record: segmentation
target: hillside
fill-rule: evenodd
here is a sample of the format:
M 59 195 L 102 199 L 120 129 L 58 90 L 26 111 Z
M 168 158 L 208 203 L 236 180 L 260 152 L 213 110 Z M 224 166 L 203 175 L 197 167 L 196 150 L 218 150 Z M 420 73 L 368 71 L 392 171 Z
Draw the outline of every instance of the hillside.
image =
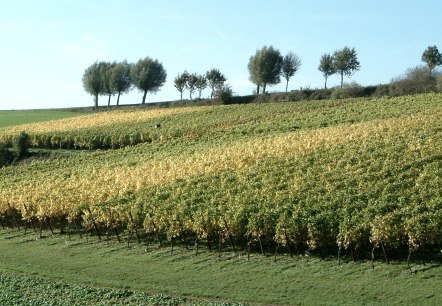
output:
M 383 258 L 387 261 L 440 262 L 442 239 L 442 95 L 431 94 L 396 98 L 333 100 L 296 103 L 276 103 L 176 108 L 152 110 L 118 110 L 53 121 L 16 126 L 0 129 L 0 142 L 8 145 L 21 130 L 29 133 L 31 146 L 39 150 L 76 150 L 74 154 L 50 158 L 39 158 L 0 169 L 0 209 L 2 226 L 25 226 L 82 235 L 88 233 L 97 237 L 106 235 L 118 240 L 146 240 L 164 245 L 180 244 L 198 253 L 200 247 L 225 250 L 239 254 L 262 253 L 279 255 L 312 254 L 320 258 L 351 258 L 355 261 Z
M 70 158 L 46 160 L 1 169 L 0 175 L 2 182 L 0 208 L 4 218 L 10 218 L 11 206 L 29 222 L 33 219 L 44 220 L 76 219 L 86 227 L 93 218 L 102 226 L 123 229 L 133 226 L 143 227 L 148 231 L 159 231 L 171 238 L 193 233 L 205 239 L 219 232 L 241 239 L 245 236 L 259 240 L 263 237 L 286 245 L 307 243 L 312 247 L 337 244 L 353 248 L 373 241 L 382 242 L 393 248 L 405 242 L 417 248 L 422 245 L 434 245 L 440 242 L 441 210 L 440 194 L 441 98 L 440 94 L 392 99 L 333 101 L 320 102 L 184 108 L 149 111 L 118 111 L 94 114 L 52 122 L 25 125 L 0 130 L 0 135 L 5 141 L 20 130 L 28 132 L 34 147 L 47 147 L 46 139 L 59 139 L 61 144 L 51 141 L 51 147 L 77 146 L 78 142 L 106 145 L 107 138 L 123 140 L 118 146 L 132 145 L 120 150 L 101 151 L 90 154 L 80 154 Z M 377 233 L 386 224 L 395 223 L 387 233 Z M 428 219 L 424 232 L 413 225 Z M 162 128 L 155 131 L 154 123 L 161 123 Z M 129 221 L 128 212 L 137 217 Z

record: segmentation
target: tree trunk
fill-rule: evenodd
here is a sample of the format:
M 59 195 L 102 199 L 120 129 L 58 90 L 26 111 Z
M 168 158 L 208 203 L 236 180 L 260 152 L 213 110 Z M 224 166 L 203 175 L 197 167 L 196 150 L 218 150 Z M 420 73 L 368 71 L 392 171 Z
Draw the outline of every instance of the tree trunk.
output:
M 48 225 L 52 235 L 54 235 L 54 233 L 50 220 L 49 216 L 46 220 L 46 221 Z
M 293 258 L 293 253 L 290 247 L 290 242 L 288 238 L 288 235 L 286 230 L 284 230 L 285 238 L 287 247 L 289 251 L 291 257 Z
M 116 236 L 119 244 L 120 242 L 121 244 L 121 241 L 117 227 L 115 227 L 114 230 Z
M 94 100 L 94 109 L 98 109 L 98 94 L 96 94 Z
M 279 243 L 277 243 L 277 245 L 275 249 L 274 260 L 275 264 L 277 260 L 277 256 L 279 247 Z
M 356 259 L 355 250 L 353 246 L 350 246 L 351 253 L 353 261 L 354 262 L 356 262 Z
M 421 251 L 421 250 L 420 246 L 418 249 L 418 253 L 420 258 L 423 265 L 424 267 L 426 264 L 424 258 Z
M 265 252 L 264 251 L 262 242 L 261 237 L 262 236 L 258 236 L 258 240 L 259 242 L 262 255 L 266 256 L 265 255 Z
M 117 104 L 117 108 L 119 105 L 119 101 L 121 92 L 119 90 L 117 100 L 116 106 Z
M 286 84 L 286 94 L 288 90 L 288 86 L 289 80 L 287 77 L 286 81 L 287 79 Z
M 108 107 L 110 107 L 111 94 L 109 94 L 108 101 Z
M 138 243 L 142 243 L 141 242 L 140 236 L 139 236 L 137 227 L 135 222 L 134 221 L 132 213 L 129 210 L 129 213 L 130 219 L 134 227 L 134 229 L 137 239 Z
M 338 252 L 338 265 L 340 265 L 340 256 L 342 247 L 343 246 L 339 245 Z
M 341 85 L 340 87 L 342 90 L 343 86 L 343 72 L 341 72 Z
M 198 236 L 196 233 L 195 241 L 194 246 L 195 244 L 196 251 L 195 255 L 197 256 L 199 251 L 199 245 Z
M 321 260 L 325 260 L 325 259 L 324 255 L 320 246 L 318 244 L 318 251 L 320 255 L 321 259 Z
M 143 96 L 142 100 L 142 104 L 146 104 L 145 103 L 147 92 L 147 90 L 145 90 Z
M 325 77 L 325 91 L 327 88 L 327 77 Z
M 180 99 L 182 102 L 183 98 L 183 91 L 180 91 Z
M 98 228 L 98 227 L 92 215 L 92 213 L 89 207 L 87 209 L 92 219 L 93 226 L 97 235 L 99 239 L 100 240 L 101 240 L 101 236 L 99 231 Z
M 374 251 L 376 247 L 377 246 L 373 246 L 371 253 L 371 260 L 372 268 L 374 271 L 375 266 L 374 268 L 374 259 L 375 261 Z
M 207 235 L 207 240 L 209 252 L 212 252 L 212 248 L 211 244 L 210 237 L 211 236 Z
M 265 94 L 266 86 L 266 82 L 265 84 L 264 82 L 263 87 L 262 93 Z
M 225 219 L 224 220 L 225 228 L 226 228 L 228 236 L 229 239 L 234 252 L 236 255 L 236 250 L 233 239 L 230 232 L 228 225 Z
M 383 241 L 381 244 L 384 256 L 387 263 L 388 264 L 390 264 L 385 248 Z
M 260 93 L 260 84 L 257 84 L 257 95 L 261 94 Z

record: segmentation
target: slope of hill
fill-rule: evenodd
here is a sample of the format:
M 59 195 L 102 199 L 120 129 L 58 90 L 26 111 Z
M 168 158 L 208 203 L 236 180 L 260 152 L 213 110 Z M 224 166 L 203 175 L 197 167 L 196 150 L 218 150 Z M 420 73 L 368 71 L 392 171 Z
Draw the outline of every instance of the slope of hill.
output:
M 116 239 L 152 239 L 161 244 L 181 243 L 188 249 L 191 239 L 198 253 L 198 244 L 210 249 L 219 247 L 236 253 L 249 252 L 300 254 L 315 252 L 319 258 L 349 256 L 356 260 L 384 257 L 386 261 L 398 260 L 441 261 L 442 238 L 442 95 L 431 94 L 399 98 L 335 100 L 298 103 L 285 103 L 197 107 L 155 110 L 121 110 L 44 123 L 39 123 L 0 129 L 0 142 L 7 144 L 20 130 L 29 133 L 34 148 L 93 149 L 107 149 L 76 154 L 71 157 L 37 160 L 0 169 L 0 213 L 2 225 L 56 228 L 72 232 L 114 235 Z
M 2 180 L 0 211 L 7 220 L 14 209 L 26 220 L 76 220 L 87 228 L 97 221 L 102 227 L 123 230 L 137 227 L 154 232 L 159 231 L 170 239 L 187 234 L 210 240 L 222 234 L 240 240 L 260 241 L 265 237 L 269 243 L 280 243 L 287 246 L 307 244 L 310 248 L 338 246 L 352 249 L 372 243 L 394 248 L 406 243 L 413 250 L 428 245 L 433 246 L 440 243 L 441 214 L 441 150 L 442 112 L 441 95 L 427 95 L 394 99 L 313 102 L 304 104 L 269 104 L 238 106 L 189 108 L 149 111 L 109 112 L 47 123 L 52 130 L 44 123 L 21 126 L 34 137 L 51 133 L 53 138 L 67 132 L 69 140 L 86 135 L 84 139 L 103 144 L 101 133 L 111 132 L 130 141 L 132 133 L 140 133 L 138 140 L 143 141 L 143 128 L 152 129 L 153 122 L 161 122 L 163 128 L 158 131 L 160 139 L 118 150 L 106 151 L 64 159 L 56 159 L 3 168 L 0 173 Z M 14 128 L 2 130 L 5 136 L 13 135 Z

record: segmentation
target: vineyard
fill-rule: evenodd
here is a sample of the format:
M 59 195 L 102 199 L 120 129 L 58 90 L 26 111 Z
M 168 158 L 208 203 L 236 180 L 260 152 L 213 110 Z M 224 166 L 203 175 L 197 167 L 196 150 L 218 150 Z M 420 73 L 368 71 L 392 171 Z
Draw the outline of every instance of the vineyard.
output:
M 0 169 L 0 221 L 2 227 L 21 227 L 38 231 L 44 229 L 71 233 L 114 236 L 119 241 L 124 237 L 128 240 L 152 239 L 163 245 L 181 244 L 188 249 L 192 244 L 197 254 L 199 244 L 214 250 L 228 249 L 236 253 L 260 252 L 264 253 L 317 254 L 319 258 L 349 256 L 354 260 L 381 257 L 388 262 L 392 259 L 417 259 L 423 262 L 440 257 L 442 240 L 442 95 L 431 94 L 411 97 L 315 101 L 302 103 L 284 103 L 172 108 L 152 110 L 117 110 L 40 123 L 34 123 L 0 129 L 0 143 L 10 146 L 14 137 L 21 132 L 29 134 L 31 148 L 78 150 L 73 156 L 47 159 L 36 159 Z

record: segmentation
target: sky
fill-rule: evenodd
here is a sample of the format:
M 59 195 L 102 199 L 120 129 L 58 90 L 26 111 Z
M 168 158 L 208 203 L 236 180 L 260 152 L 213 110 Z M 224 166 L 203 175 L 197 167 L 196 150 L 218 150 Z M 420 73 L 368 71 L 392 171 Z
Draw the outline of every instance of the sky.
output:
M 323 76 L 317 69 L 321 55 L 347 46 L 356 49 L 361 66 L 360 70 L 344 81 L 368 85 L 386 83 L 405 72 L 407 68 L 422 64 L 421 55 L 428 46 L 436 45 L 442 52 L 442 0 L 372 0 L 368 1 L 342 0 L 269 0 L 164 0 L 0 0 L 0 109 L 64 108 L 93 105 L 93 97 L 84 91 L 82 81 L 83 72 L 96 61 L 127 61 L 132 63 L 146 57 L 160 60 L 167 72 L 167 81 L 158 93 L 147 95 L 147 102 L 178 100 L 180 95 L 173 85 L 174 78 L 184 70 L 201 75 L 212 68 L 217 68 L 226 76 L 236 96 L 251 94 L 255 87 L 249 80 L 247 65 L 250 57 L 260 48 L 271 45 L 284 55 L 291 50 L 301 58 L 302 66 L 289 83 L 289 90 L 304 88 L 322 88 L 324 84 Z M 120 98 L 120 104 L 141 103 L 142 93 L 135 89 Z M 285 91 L 285 81 L 278 85 L 266 88 L 270 91 Z M 335 75 L 328 80 L 329 87 L 340 84 L 339 76 Z M 100 96 L 99 105 L 105 105 L 108 98 Z M 210 91 L 205 90 L 202 97 L 210 96 Z M 115 96 L 111 103 L 116 104 Z

